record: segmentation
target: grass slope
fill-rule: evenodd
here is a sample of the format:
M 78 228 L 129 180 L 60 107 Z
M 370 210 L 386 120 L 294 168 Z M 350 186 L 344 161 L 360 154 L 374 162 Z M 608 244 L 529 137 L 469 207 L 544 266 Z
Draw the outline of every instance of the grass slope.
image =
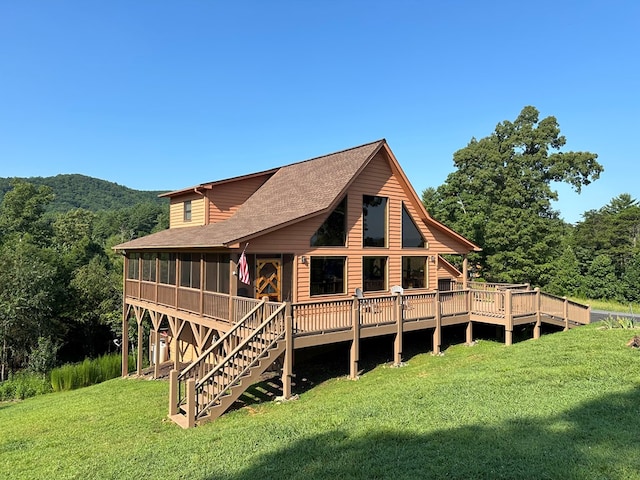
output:
M 450 347 L 443 356 L 409 353 L 407 365 L 399 369 L 383 364 L 365 372 L 357 382 L 340 377 L 319 382 L 293 402 L 257 404 L 226 414 L 214 423 L 185 431 L 166 420 L 168 385 L 164 382 L 118 379 L 77 391 L 46 395 L 21 402 L 0 405 L 0 478 L 94 478 L 179 479 L 356 478 L 360 479 L 487 478 L 640 479 L 640 352 L 624 346 L 635 330 L 599 330 L 593 325 L 507 346 L 485 340 L 472 347 L 460 345 Z

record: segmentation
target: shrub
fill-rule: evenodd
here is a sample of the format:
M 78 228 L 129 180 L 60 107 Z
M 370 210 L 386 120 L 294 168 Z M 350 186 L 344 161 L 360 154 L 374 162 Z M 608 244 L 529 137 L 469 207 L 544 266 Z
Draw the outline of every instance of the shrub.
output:
M 50 375 L 51 385 L 54 391 L 64 391 L 71 390 L 99 383 L 117 377 L 121 374 L 121 358 L 119 354 L 103 355 L 95 359 L 85 359 L 83 362 L 75 364 L 68 364 L 52 370 Z M 133 356 L 129 356 L 128 368 L 131 369 L 131 365 L 136 363 Z
M 8 380 L 0 383 L 0 401 L 20 400 L 42 394 L 48 393 L 52 391 L 51 384 L 44 375 L 28 372 L 19 372 L 10 375 Z
M 614 317 L 610 315 L 608 317 L 603 319 L 602 322 L 603 328 L 608 329 L 618 328 L 625 329 L 631 329 L 635 328 L 635 323 L 632 318 L 624 317 Z
M 55 366 L 57 353 L 59 349 L 59 344 L 55 343 L 50 337 L 39 337 L 37 345 L 30 353 L 28 361 L 28 370 L 33 373 L 39 374 L 43 376 Z

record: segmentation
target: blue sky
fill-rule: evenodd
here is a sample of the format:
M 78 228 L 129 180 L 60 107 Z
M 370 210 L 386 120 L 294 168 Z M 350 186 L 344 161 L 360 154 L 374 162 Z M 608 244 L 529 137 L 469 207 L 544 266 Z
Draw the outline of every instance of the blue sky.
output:
M 265 169 L 386 138 L 417 192 L 442 184 L 453 168 L 452 155 L 472 139 L 489 135 L 500 121 L 513 120 L 525 105 L 537 106 L 542 116 L 555 115 L 568 142 L 564 149 L 596 152 L 605 172 L 579 196 L 563 186 L 556 207 L 567 222 L 580 221 L 583 211 L 600 208 L 622 192 L 639 199 L 640 164 L 636 158 L 640 105 L 640 2 L 632 1 L 400 1 L 179 1 L 27 1 L 0 2 L 0 177 L 48 176 L 63 173 L 82 173 L 137 189 L 170 190 Z

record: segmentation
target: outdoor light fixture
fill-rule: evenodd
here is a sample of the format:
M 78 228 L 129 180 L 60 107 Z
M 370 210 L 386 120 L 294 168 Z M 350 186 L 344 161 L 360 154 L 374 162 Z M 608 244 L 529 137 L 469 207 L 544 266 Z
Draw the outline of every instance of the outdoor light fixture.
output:
M 305 264 L 306 266 L 307 262 L 307 257 L 303 255 L 301 258 L 302 265 L 303 264 Z

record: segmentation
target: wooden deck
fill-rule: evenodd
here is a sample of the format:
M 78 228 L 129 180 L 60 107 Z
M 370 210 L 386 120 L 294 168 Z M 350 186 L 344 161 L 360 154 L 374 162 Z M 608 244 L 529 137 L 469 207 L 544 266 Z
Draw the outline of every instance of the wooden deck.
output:
M 393 337 L 394 363 L 401 364 L 403 335 L 409 331 L 433 330 L 433 353 L 440 353 L 443 326 L 465 325 L 467 343 L 473 342 L 473 323 L 491 324 L 504 328 L 506 345 L 512 344 L 514 327 L 526 324 L 533 325 L 533 338 L 539 337 L 543 322 L 566 329 L 589 323 L 590 308 L 566 299 L 545 294 L 536 289 L 514 287 L 509 288 L 466 289 L 391 295 L 297 303 L 279 303 L 213 294 L 209 300 L 200 292 L 199 297 L 180 295 L 166 296 L 173 305 L 165 305 L 156 291 L 152 298 L 142 298 L 144 289 L 127 288 L 125 315 L 135 315 L 141 333 L 143 320 L 150 318 L 155 332 L 165 325 L 173 339 L 178 339 L 186 328 L 190 330 L 197 359 L 185 368 L 178 370 L 184 361 L 178 347 L 173 359 L 175 366 L 170 376 L 171 386 L 170 417 L 183 427 L 190 427 L 200 422 L 214 419 L 222 413 L 277 360 L 282 363 L 283 397 L 291 397 L 291 378 L 293 374 L 293 350 L 341 342 L 350 342 L 350 376 L 355 379 L 359 375 L 360 341 L 367 338 L 387 335 Z M 218 305 L 231 319 L 213 311 L 212 305 Z M 128 345 L 128 339 L 123 337 L 123 345 Z

